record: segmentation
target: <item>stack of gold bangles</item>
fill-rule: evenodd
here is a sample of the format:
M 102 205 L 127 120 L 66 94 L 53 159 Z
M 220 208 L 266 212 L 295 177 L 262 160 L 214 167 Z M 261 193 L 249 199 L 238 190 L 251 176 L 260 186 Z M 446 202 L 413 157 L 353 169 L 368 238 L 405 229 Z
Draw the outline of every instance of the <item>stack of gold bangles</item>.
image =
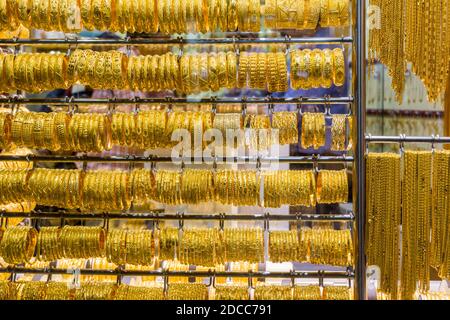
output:
M 108 231 L 101 227 L 67 226 L 61 227 L 41 227 L 38 233 L 35 228 L 24 226 L 14 226 L 6 228 L 0 241 L 0 255 L 7 264 L 16 264 L 29 263 L 34 256 L 39 261 L 49 262 L 61 259 L 82 259 L 106 257 L 107 261 L 116 265 L 131 265 L 152 266 L 158 261 L 175 261 L 187 265 L 214 267 L 229 262 L 240 262 L 259 263 L 264 261 L 264 230 L 259 228 L 188 228 L 182 231 L 172 228 L 157 230 L 137 230 L 115 229 Z M 352 242 L 349 230 L 336 230 L 328 229 L 303 229 L 297 232 L 291 231 L 270 231 L 269 253 L 271 262 L 288 262 L 293 261 L 340 266 L 352 265 Z
M 330 88 L 333 84 L 336 86 L 342 86 L 345 81 L 345 61 L 342 49 L 338 48 L 332 50 L 328 49 L 321 50 L 317 49 L 312 50 L 308 49 L 302 50 L 296 50 L 291 52 L 291 68 L 290 72 L 291 82 L 291 87 L 295 90 L 317 88 Z
M 348 25 L 349 19 L 349 0 L 300 0 L 296 1 L 282 0 L 266 0 L 264 8 L 264 18 L 266 27 L 272 29 L 296 29 L 300 30 L 307 29 L 316 29 L 319 25 L 322 27 L 335 27 Z
M 137 33 L 154 33 L 159 32 L 167 34 L 177 33 L 243 31 L 259 32 L 263 27 L 261 21 L 264 16 L 265 27 L 271 29 L 316 29 L 319 24 L 323 27 L 335 27 L 348 25 L 349 16 L 349 0 L 301 0 L 297 1 L 277 0 L 266 1 L 265 5 L 261 5 L 259 1 L 253 0 L 232 0 L 228 1 L 208 0 L 179 1 L 173 2 L 166 0 L 135 0 L 131 1 L 117 0 L 54 0 L 50 2 L 45 2 L 41 0 L 27 1 L 12 0 L 3 3 L 0 7 L 0 30 L 14 30 L 21 24 L 30 29 L 40 29 L 48 31 L 54 31 L 77 32 L 83 29 L 92 30 Z M 77 12 L 81 12 L 81 22 L 77 18 Z
M 233 283 L 217 285 L 208 292 L 208 286 L 201 283 L 173 283 L 168 285 L 166 291 L 161 283 L 152 282 L 139 286 L 123 284 L 107 281 L 82 281 L 78 287 L 68 282 L 46 281 L 25 281 L 21 280 L 16 282 L 0 281 L 0 300 L 106 300 L 110 299 L 119 300 L 234 300 L 250 300 L 250 287 Z M 351 288 L 343 286 L 326 286 L 322 288 L 317 285 L 298 285 L 290 286 L 261 283 L 255 287 L 254 300 L 272 300 L 276 299 L 291 300 L 352 300 Z M 445 295 L 434 295 L 442 297 Z
M 67 88 L 75 84 L 82 84 L 98 89 L 125 89 L 149 91 L 176 90 L 187 94 L 205 91 L 217 91 L 222 88 L 245 88 L 265 90 L 272 92 L 284 92 L 288 90 L 287 56 L 281 52 L 240 52 L 239 60 L 234 52 L 204 53 L 183 55 L 180 59 L 170 52 L 162 55 L 128 56 L 119 51 L 98 51 L 77 49 L 67 57 L 63 54 L 32 53 L 8 54 L 0 54 L 0 90 L 6 92 L 16 90 L 36 92 L 60 88 Z M 339 49 L 293 51 L 291 55 L 292 67 L 290 73 L 293 89 L 306 89 L 322 87 L 328 88 L 333 84 L 341 87 L 345 81 L 345 68 L 343 51 Z
M 244 146 L 264 151 L 272 145 L 298 143 L 298 112 L 273 112 L 271 122 L 270 115 L 248 114 L 244 117 L 240 114 L 217 114 L 207 111 L 174 111 L 152 110 L 150 111 L 140 111 L 136 114 L 130 113 L 114 113 L 110 116 L 106 114 L 96 113 L 78 113 L 72 114 L 61 112 L 44 113 L 19 111 L 13 115 L 0 112 L 0 148 L 23 147 L 34 149 L 45 149 L 53 151 L 98 152 L 109 150 L 115 145 L 131 147 L 143 150 L 163 148 L 170 148 L 176 145 L 177 141 L 173 135 L 186 133 L 190 135 L 190 149 L 198 148 L 205 149 L 208 141 L 206 133 L 211 129 L 218 130 L 217 134 L 222 134 L 223 146 L 232 138 L 230 147 Z M 316 147 L 325 143 L 325 115 L 321 113 L 305 113 L 302 118 L 302 145 L 306 148 L 312 145 Z M 345 150 L 346 135 L 346 115 L 333 115 L 332 138 L 333 150 Z M 247 140 L 245 134 L 249 130 L 251 138 Z M 213 143 L 215 148 L 221 147 L 220 142 Z
M 200 169 L 188 169 L 181 172 L 173 170 L 159 170 L 155 173 L 148 169 L 135 169 L 130 172 L 101 170 L 93 171 L 50 169 L 37 168 L 30 170 L 0 170 L 0 186 L 3 191 L 0 197 L 0 205 L 15 203 L 32 202 L 42 205 L 73 209 L 81 208 L 85 211 L 96 210 L 104 210 L 121 211 L 130 209 L 132 202 L 143 203 L 153 200 L 166 204 L 198 204 L 214 200 L 225 205 L 279 207 L 284 204 L 292 205 L 313 206 L 317 203 L 346 203 L 348 199 L 348 179 L 346 170 L 320 170 L 317 181 L 313 171 L 303 171 L 291 170 L 261 173 L 255 170 L 245 170 L 241 171 L 220 169 L 216 172 Z M 264 192 L 260 194 L 261 184 L 264 184 Z
M 278 262 L 293 261 L 306 262 L 316 264 L 323 264 L 339 266 L 350 265 L 352 264 L 353 255 L 352 238 L 349 230 L 335 230 L 330 228 L 322 229 L 316 229 L 304 228 L 299 232 L 294 230 L 288 231 L 271 231 L 269 234 L 269 257 L 272 262 Z

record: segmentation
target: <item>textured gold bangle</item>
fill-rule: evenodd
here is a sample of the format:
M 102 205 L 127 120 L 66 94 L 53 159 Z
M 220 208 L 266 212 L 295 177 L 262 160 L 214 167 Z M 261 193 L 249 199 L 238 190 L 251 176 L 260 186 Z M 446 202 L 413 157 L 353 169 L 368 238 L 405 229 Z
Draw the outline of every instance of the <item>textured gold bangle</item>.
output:
M 333 58 L 333 81 L 335 86 L 343 86 L 345 82 L 345 61 L 343 51 L 342 49 L 337 48 L 332 50 Z
M 219 87 L 218 70 L 218 64 L 216 55 L 210 54 L 208 56 L 208 82 L 210 90 L 215 92 L 219 90 L 220 86 Z
M 285 54 L 281 52 L 277 52 L 276 54 L 277 58 L 277 67 L 279 80 L 278 81 L 278 86 L 277 91 L 280 92 L 284 92 L 288 90 L 288 81 L 287 77 L 288 73 L 287 66 L 286 56 Z
M 331 131 L 332 135 L 331 150 L 336 151 L 342 151 L 346 150 L 345 144 L 346 138 L 346 134 L 347 130 L 346 125 L 346 121 L 347 115 L 333 114 L 332 117 L 332 126 Z
M 258 53 L 254 52 L 250 52 L 252 53 L 249 53 L 249 66 L 248 70 L 249 76 L 249 88 L 256 89 L 258 88 Z
M 309 0 L 305 10 L 305 15 L 306 19 L 305 24 L 305 29 L 316 29 L 319 22 L 321 7 L 321 0 Z
M 5 113 L 0 113 L 0 149 L 8 149 L 11 145 L 11 134 L 12 118 L 11 114 Z
M 310 80 L 313 88 L 319 88 L 321 85 L 322 81 L 323 59 L 323 54 L 321 50 L 319 49 L 314 49 L 311 54 L 311 64 L 312 66 L 311 71 L 312 71 L 310 75 L 311 79 Z
M 291 29 L 296 27 L 297 23 L 297 7 L 301 5 L 299 3 L 304 1 L 293 2 L 288 0 L 276 0 L 277 8 L 276 12 L 277 22 L 277 27 L 281 29 Z

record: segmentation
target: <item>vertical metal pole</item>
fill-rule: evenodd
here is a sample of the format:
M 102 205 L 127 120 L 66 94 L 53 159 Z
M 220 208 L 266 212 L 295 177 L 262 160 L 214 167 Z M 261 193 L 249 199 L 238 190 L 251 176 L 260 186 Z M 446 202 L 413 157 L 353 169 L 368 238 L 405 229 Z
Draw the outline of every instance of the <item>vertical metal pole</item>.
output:
M 354 211 L 356 214 L 356 225 L 354 229 L 355 261 L 355 299 L 366 300 L 366 267 L 365 244 L 366 237 L 365 232 L 365 207 L 366 199 L 365 176 L 365 124 L 366 102 L 365 89 L 366 91 L 366 0 L 353 0 L 352 12 L 353 28 L 353 37 L 354 41 L 352 59 L 352 69 L 353 93 L 355 98 L 353 123 L 356 125 L 353 134 L 355 162 L 353 169 L 353 195 Z

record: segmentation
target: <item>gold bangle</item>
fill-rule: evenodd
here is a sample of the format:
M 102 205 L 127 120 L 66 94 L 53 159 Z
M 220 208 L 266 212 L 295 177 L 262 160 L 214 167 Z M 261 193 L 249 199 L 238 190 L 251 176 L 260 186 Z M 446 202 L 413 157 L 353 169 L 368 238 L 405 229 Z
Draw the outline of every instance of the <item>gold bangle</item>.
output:
M 333 58 L 332 53 L 330 49 L 325 49 L 322 51 L 323 55 L 323 64 L 322 75 L 321 86 L 324 88 L 330 88 L 333 82 Z
M 344 57 L 343 50 L 338 48 L 336 48 L 332 50 L 333 58 L 333 81 L 335 86 L 343 86 L 345 82 L 345 61 Z
M 243 1 L 239 1 L 238 0 L 237 5 L 238 27 L 239 31 L 243 32 L 247 31 L 251 31 L 249 29 L 249 22 L 248 17 L 250 1 L 249 0 L 245 0 Z
M 208 57 L 208 82 L 210 90 L 214 92 L 219 90 L 220 86 L 219 84 L 218 71 L 218 65 L 217 58 L 215 54 L 209 54 Z
M 312 29 L 312 30 L 316 29 L 319 22 L 321 7 L 321 0 L 309 0 L 307 5 L 305 9 L 305 15 L 306 19 L 305 24 L 305 29 Z
M 277 27 L 281 29 L 291 29 L 296 27 L 297 23 L 297 7 L 301 5 L 298 3 L 304 1 L 294 2 L 287 0 L 276 0 L 277 8 L 276 13 L 277 23 Z

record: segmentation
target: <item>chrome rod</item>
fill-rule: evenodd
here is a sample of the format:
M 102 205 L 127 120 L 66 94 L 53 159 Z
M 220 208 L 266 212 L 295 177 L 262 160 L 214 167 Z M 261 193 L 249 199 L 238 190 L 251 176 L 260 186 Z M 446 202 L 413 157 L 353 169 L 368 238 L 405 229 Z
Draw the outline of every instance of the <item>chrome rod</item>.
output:
M 343 271 L 325 271 L 321 270 L 317 271 L 304 271 L 282 272 L 269 272 L 259 271 L 251 272 L 203 271 L 185 271 L 155 270 L 124 270 L 120 268 L 112 270 L 73 269 L 43 268 L 5 267 L 7 268 L 0 268 L 0 273 L 33 274 L 71 274 L 75 271 L 82 275 L 126 276 L 149 276 L 188 277 L 224 277 L 245 278 L 249 277 L 258 278 L 342 278 L 346 279 L 353 278 L 354 274 L 351 270 Z
M 91 156 L 83 155 L 77 156 L 41 155 L 0 155 L 0 161 L 16 161 L 61 163 L 76 162 L 114 163 L 149 163 L 156 162 L 167 163 L 172 162 L 176 164 L 209 164 L 214 165 L 214 163 L 219 164 L 222 162 L 228 164 L 233 163 L 240 164 L 264 162 L 303 163 L 348 163 L 353 162 L 353 157 L 347 156 L 302 156 L 268 157 L 251 157 L 245 156 L 239 157 L 213 158 L 198 158 L 194 157 L 188 158 L 178 158 L 151 156 L 108 156 L 104 157 L 100 156 Z
M 286 98 L 264 97 L 266 98 L 250 97 L 228 98 L 215 98 L 215 97 L 199 99 L 181 98 L 170 97 L 162 98 L 138 98 L 122 99 L 82 98 L 71 97 L 59 98 L 26 98 L 14 96 L 0 99 L 0 104 L 7 104 L 44 105 L 42 104 L 67 106 L 72 105 L 101 104 L 114 106 L 124 104 L 239 104 L 243 103 L 252 104 L 332 104 L 348 104 L 353 102 L 353 97 L 308 97 Z
M 450 137 L 430 136 L 407 136 L 403 135 L 397 136 L 376 136 L 366 135 L 366 142 L 369 143 L 450 143 Z
M 187 213 L 169 214 L 165 213 L 161 210 L 157 211 L 145 212 L 104 213 L 106 212 L 89 212 L 85 213 L 60 211 L 56 212 L 43 212 L 39 211 L 23 212 L 0 212 L 0 217 L 7 218 L 53 219 L 104 220 L 106 219 L 111 220 L 152 220 L 156 221 L 165 220 L 188 220 L 241 221 L 322 221 L 334 221 L 339 222 L 352 221 L 354 217 L 353 213 L 339 214 L 304 214 L 300 213 L 296 214 L 272 214 L 268 213 L 258 214 L 227 214 L 223 213 L 207 214 L 191 214 Z
M 108 39 L 77 38 L 53 39 L 0 39 L 0 46 L 29 45 L 46 45 L 50 44 L 69 45 L 152 45 L 162 44 L 185 45 L 195 44 L 196 45 L 223 44 L 284 44 L 332 44 L 353 43 L 352 37 L 291 37 L 265 38 L 249 37 L 241 38 L 236 36 L 231 38 L 184 38 L 180 37 L 176 38 L 140 38 Z
M 359 300 L 367 300 L 366 271 L 366 253 L 365 249 L 366 233 L 366 197 L 365 164 L 365 155 L 366 145 L 365 138 L 366 116 L 366 32 L 366 6 L 367 4 L 365 0 L 353 1 L 353 28 L 352 35 L 356 37 L 353 47 L 353 68 L 352 72 L 353 92 L 355 97 L 354 120 L 356 127 L 353 134 L 355 161 L 353 179 L 353 187 L 354 185 L 353 197 L 354 211 L 356 216 L 355 225 L 354 241 L 355 255 L 355 298 Z

